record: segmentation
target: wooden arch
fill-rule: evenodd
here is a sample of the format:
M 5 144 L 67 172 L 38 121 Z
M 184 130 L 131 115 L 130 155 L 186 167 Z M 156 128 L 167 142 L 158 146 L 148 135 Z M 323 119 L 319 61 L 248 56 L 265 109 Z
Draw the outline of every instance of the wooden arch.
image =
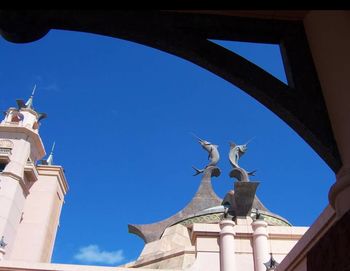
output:
M 15 11 L 0 10 L 0 33 L 8 41 L 19 43 L 31 42 L 39 39 L 46 35 L 51 29 L 69 30 L 99 34 L 124 39 L 146 45 L 178 56 L 202 67 L 212 72 L 235 85 L 263 104 L 282 119 L 308 143 L 325 161 L 336 173 L 341 166 L 341 161 L 331 127 L 321 88 L 309 49 L 302 22 L 303 12 L 239 11 L 122 11 L 109 10 L 91 11 L 67 10 Z M 259 67 L 238 55 L 210 41 L 210 39 L 276 44 L 280 46 L 288 82 L 288 86 Z

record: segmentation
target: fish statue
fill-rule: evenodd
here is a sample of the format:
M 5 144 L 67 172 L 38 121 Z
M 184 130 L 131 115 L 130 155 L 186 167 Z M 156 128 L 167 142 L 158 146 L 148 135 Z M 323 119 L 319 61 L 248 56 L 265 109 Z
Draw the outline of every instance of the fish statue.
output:
M 199 169 L 193 166 L 193 169 L 197 172 L 192 176 L 195 176 L 204 172 L 205 169 L 209 167 L 216 167 L 217 164 L 220 158 L 219 152 L 218 149 L 218 145 L 213 144 L 210 142 L 202 139 L 193 134 L 193 136 L 199 140 L 199 144 L 201 145 L 204 150 L 208 152 L 208 158 L 210 161 L 208 165 L 206 165 L 204 169 Z
M 232 142 L 230 142 L 230 146 L 229 159 L 231 165 L 232 165 L 233 169 L 230 173 L 230 177 L 235 178 L 239 181 L 249 181 L 249 176 L 254 176 L 256 171 L 256 170 L 249 172 L 248 172 L 242 168 L 238 165 L 238 160 L 245 154 L 248 149 L 248 144 L 251 140 L 246 143 L 247 144 L 239 145 L 238 145 Z
M 241 145 L 237 145 L 234 143 L 230 142 L 230 146 L 229 159 L 231 165 L 235 168 L 240 168 L 239 164 L 238 166 L 238 161 L 240 158 L 240 157 L 244 155 L 248 148 L 247 144 Z

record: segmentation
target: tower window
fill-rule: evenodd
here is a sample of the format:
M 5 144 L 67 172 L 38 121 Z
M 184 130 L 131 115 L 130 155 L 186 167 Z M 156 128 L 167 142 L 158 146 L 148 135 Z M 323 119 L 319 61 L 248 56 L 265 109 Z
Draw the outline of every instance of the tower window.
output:
M 23 114 L 22 114 L 18 112 L 17 112 L 13 114 L 11 120 L 11 122 L 21 122 L 19 121 L 23 120 L 24 117 Z
M 37 130 L 39 126 L 38 122 L 34 122 L 33 127 L 32 128 L 36 130 L 36 128 Z
M 2 162 L 0 162 L 0 172 L 2 172 L 5 168 L 7 164 L 8 163 Z
M 11 122 L 19 122 L 20 120 L 18 116 L 19 115 L 15 115 L 13 116 L 12 117 Z

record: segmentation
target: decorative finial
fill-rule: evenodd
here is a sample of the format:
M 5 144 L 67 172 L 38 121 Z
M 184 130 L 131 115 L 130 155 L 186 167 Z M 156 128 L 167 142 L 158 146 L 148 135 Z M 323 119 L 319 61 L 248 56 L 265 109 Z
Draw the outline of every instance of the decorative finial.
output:
M 206 168 L 211 167 L 212 167 L 216 168 L 216 166 L 218 162 L 220 157 L 218 149 L 218 145 L 213 144 L 208 141 L 202 139 L 195 135 L 196 134 L 191 133 L 194 137 L 198 139 L 200 144 L 202 147 L 202 148 L 208 152 L 208 158 L 210 161 L 208 165 L 206 165 L 204 169 L 197 169 L 196 167 L 192 166 L 195 169 L 196 173 L 192 176 L 195 176 L 204 172 Z M 212 173 L 216 174 L 213 176 L 218 176 L 220 175 L 220 171 L 218 168 Z
M 51 151 L 52 155 L 55 147 L 55 142 L 54 140 L 53 145 Z
M 256 170 L 252 171 L 253 172 L 248 172 L 242 168 L 238 165 L 238 160 L 244 155 L 248 148 L 248 144 L 253 138 L 246 143 L 242 145 L 238 145 L 232 142 L 230 142 L 230 146 L 229 159 L 231 165 L 232 165 L 233 169 L 230 173 L 230 177 L 235 178 L 239 181 L 249 181 L 249 176 L 254 176 Z
M 21 110 L 23 108 L 27 108 L 32 110 L 35 111 L 33 107 L 33 98 L 37 87 L 36 84 L 35 84 L 33 88 L 32 93 L 30 97 L 26 103 L 24 103 L 24 100 L 20 99 L 18 99 L 16 100 L 18 108 L 18 110 Z M 38 116 L 38 122 L 45 118 L 47 118 L 47 113 L 37 112 Z
M 26 103 L 25 102 L 25 107 L 28 108 L 33 109 L 33 99 L 35 92 L 36 88 L 36 84 L 35 84 L 33 89 L 32 92 L 32 93 L 30 97 Z
M 259 213 L 259 209 L 256 209 L 255 215 L 256 213 L 255 217 L 255 220 L 263 220 L 264 218 L 260 212 Z
M 5 244 L 4 237 L 3 235 L 0 241 L 0 248 L 2 249 L 6 249 L 4 248 L 8 245 L 7 244 L 6 242 Z
M 262 218 L 260 213 L 259 210 L 260 209 L 255 209 L 255 220 L 258 220 Z
M 228 217 L 229 211 L 229 206 L 228 205 L 224 205 L 224 213 L 223 218 L 227 219 L 226 218 Z
M 47 160 L 46 159 L 47 165 L 52 165 L 53 163 L 53 154 L 55 146 L 55 142 L 54 142 L 49 156 Z
M 36 84 L 35 83 L 32 93 L 31 97 L 32 96 L 33 97 L 35 93 L 36 88 Z
M 271 271 L 276 269 L 276 268 L 279 264 L 273 257 L 272 253 L 270 253 L 270 260 L 268 262 L 264 263 L 265 267 L 266 267 L 266 271 Z

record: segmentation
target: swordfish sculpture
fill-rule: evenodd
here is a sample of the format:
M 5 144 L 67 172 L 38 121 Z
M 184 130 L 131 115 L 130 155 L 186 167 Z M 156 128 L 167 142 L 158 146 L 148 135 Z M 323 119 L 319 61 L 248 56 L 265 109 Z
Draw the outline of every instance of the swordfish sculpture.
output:
M 192 135 L 199 140 L 199 142 L 203 149 L 207 151 L 208 153 L 208 158 L 210 161 L 208 165 L 206 165 L 204 169 L 199 169 L 193 166 L 192 165 L 193 168 L 196 172 L 193 176 L 199 175 L 205 171 L 205 169 L 210 168 L 208 167 L 216 168 L 218 172 L 213 176 L 220 175 L 219 169 L 215 167 L 216 166 L 218 162 L 220 157 L 218 149 L 218 145 L 213 144 L 208 141 L 202 139 L 193 134 Z
M 248 148 L 247 143 L 242 145 L 236 145 L 235 143 L 231 142 L 230 143 L 230 147 L 229 158 L 230 164 L 231 164 L 233 168 L 240 168 L 239 164 L 238 166 L 238 161 L 240 158 L 240 157 L 244 155 Z
M 253 172 L 248 172 L 242 168 L 238 165 L 238 161 L 244 154 L 247 151 L 249 140 L 246 144 L 240 145 L 230 142 L 230 144 L 229 161 L 233 168 L 231 172 L 230 173 L 230 177 L 235 178 L 239 181 L 243 181 L 248 182 L 249 180 L 249 176 L 254 176 L 256 170 L 252 171 Z

